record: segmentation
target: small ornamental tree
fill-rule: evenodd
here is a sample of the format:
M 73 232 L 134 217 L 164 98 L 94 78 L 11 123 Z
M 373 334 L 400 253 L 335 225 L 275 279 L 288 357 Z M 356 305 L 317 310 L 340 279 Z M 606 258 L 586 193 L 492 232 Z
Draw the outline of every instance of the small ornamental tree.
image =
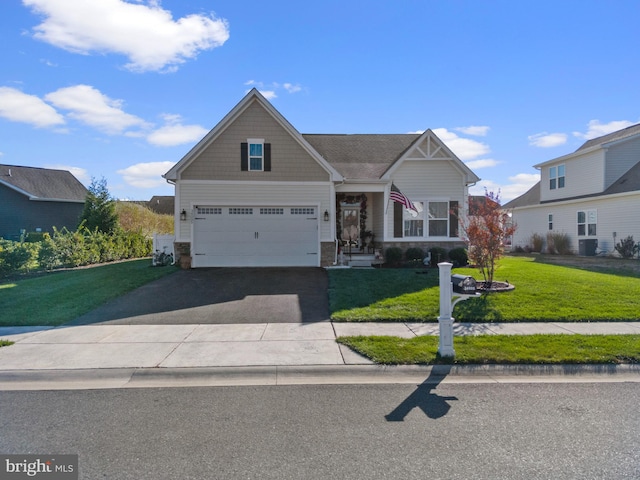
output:
M 499 193 L 485 191 L 485 197 L 470 197 L 468 214 L 461 227 L 468 245 L 468 257 L 479 269 L 483 276 L 485 284 L 490 288 L 493 282 L 494 274 L 497 262 L 503 255 L 505 240 L 513 235 L 517 227 L 511 223 L 511 218 L 500 204 Z
M 80 224 L 90 231 L 96 231 L 109 234 L 114 233 L 118 227 L 118 217 L 116 211 L 116 202 L 111 196 L 107 188 L 107 184 L 106 179 L 97 180 L 94 177 L 88 189 L 84 207 L 80 220 Z

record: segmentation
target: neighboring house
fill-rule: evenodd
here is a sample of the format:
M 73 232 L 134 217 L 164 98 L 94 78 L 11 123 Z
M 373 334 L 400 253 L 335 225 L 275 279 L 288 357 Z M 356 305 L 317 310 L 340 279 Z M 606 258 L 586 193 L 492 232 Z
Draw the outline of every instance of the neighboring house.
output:
M 20 239 L 21 234 L 32 232 L 52 232 L 54 226 L 59 229 L 66 227 L 72 230 L 76 228 L 85 203 L 87 190 L 69 171 L 9 165 L 0 165 L 0 237 L 12 240 Z
M 372 232 L 377 252 L 394 245 L 402 248 L 440 246 L 451 248 L 462 244 L 455 211 L 468 204 L 468 186 L 478 181 L 478 177 L 429 130 L 422 134 L 368 135 L 302 135 L 254 88 L 189 152 L 163 177 L 175 186 L 175 226 L 177 250 L 190 253 L 193 267 L 238 266 L 329 266 L 339 262 L 339 250 L 353 253 L 347 258 L 374 252 L 364 243 L 363 232 Z M 392 183 L 423 210 L 417 215 L 389 199 Z
M 524 194 L 504 206 L 513 213 L 513 220 L 518 227 L 513 240 L 513 247 L 530 247 L 533 233 L 545 237 L 548 232 L 564 233 L 570 237 L 574 251 L 582 255 L 594 255 L 600 251 L 612 253 L 617 242 L 631 235 L 637 242 L 640 238 L 640 123 L 622 130 L 587 141 L 573 153 L 536 165 L 541 175 L 541 181 Z
M 164 215 L 173 215 L 175 210 L 175 203 L 174 196 L 153 196 L 149 202 L 145 202 L 145 205 L 151 210 L 156 213 Z

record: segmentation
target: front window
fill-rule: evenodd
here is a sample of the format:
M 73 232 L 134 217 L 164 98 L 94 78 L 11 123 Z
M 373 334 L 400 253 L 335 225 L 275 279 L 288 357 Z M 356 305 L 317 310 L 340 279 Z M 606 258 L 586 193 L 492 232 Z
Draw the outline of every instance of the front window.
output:
M 264 149 L 264 145 L 262 141 L 253 140 L 249 140 L 248 144 L 249 160 L 249 171 L 262 171 L 263 169 Z
M 577 211 L 577 218 L 578 236 L 596 236 L 597 232 L 597 210 L 587 210 L 585 211 Z
M 565 184 L 565 164 L 556 166 L 550 167 L 549 171 L 549 175 L 550 189 L 553 190 L 557 188 L 564 188 Z
M 450 227 L 450 205 L 448 201 L 418 202 L 412 202 L 418 211 L 409 210 L 403 207 L 403 237 L 446 237 L 450 236 L 449 225 Z
M 548 214 L 548 229 L 549 231 L 553 230 L 553 214 Z
M 429 202 L 428 214 L 429 218 L 428 233 L 429 237 L 446 237 L 448 234 L 449 210 L 449 202 Z
M 422 202 L 413 202 L 416 207 L 420 212 L 418 213 L 412 210 L 403 209 L 404 228 L 404 237 L 424 237 L 424 222 L 422 210 Z

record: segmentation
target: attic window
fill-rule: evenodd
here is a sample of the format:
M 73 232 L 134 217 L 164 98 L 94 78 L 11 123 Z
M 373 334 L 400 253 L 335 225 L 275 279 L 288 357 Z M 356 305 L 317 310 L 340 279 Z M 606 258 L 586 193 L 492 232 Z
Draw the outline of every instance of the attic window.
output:
M 248 139 L 248 155 L 249 171 L 263 171 L 264 147 L 264 140 L 252 139 Z
M 271 143 L 264 143 L 264 139 L 248 139 L 246 143 L 241 143 L 241 171 L 271 171 Z

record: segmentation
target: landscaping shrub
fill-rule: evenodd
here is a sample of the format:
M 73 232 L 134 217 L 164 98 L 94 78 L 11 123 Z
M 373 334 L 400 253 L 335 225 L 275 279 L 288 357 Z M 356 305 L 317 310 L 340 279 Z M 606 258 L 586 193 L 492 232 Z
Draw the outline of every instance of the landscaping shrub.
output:
M 28 232 L 24 241 L 28 243 L 37 243 L 41 242 L 44 238 L 46 232 Z
M 402 250 L 398 247 L 390 247 L 386 249 L 385 254 L 386 263 L 390 265 L 397 266 L 401 262 L 402 258 Z
M 615 249 L 623 258 L 628 259 L 633 258 L 634 255 L 640 251 L 640 243 L 636 244 L 632 236 L 629 236 L 619 242 L 615 245 Z
M 9 241 L 10 240 L 0 240 L 0 272 L 4 274 L 21 271 L 28 271 L 37 267 L 37 260 L 39 244 Z
M 569 255 L 573 253 L 571 247 L 571 239 L 568 234 L 564 233 L 553 232 L 549 232 L 546 237 L 547 241 L 547 252 L 551 254 Z
M 431 254 L 431 266 L 437 266 L 438 263 L 448 260 L 447 250 L 441 247 L 433 247 L 429 250 Z
M 531 251 L 534 252 L 538 253 L 542 253 L 544 245 L 544 238 L 541 234 L 534 233 L 531 237 L 530 241 L 531 243 Z
M 58 230 L 54 227 L 53 236 L 47 233 L 43 234 L 41 243 L 27 243 L 0 241 L 0 272 L 5 274 L 23 270 L 43 269 L 50 270 L 60 267 L 74 267 L 108 262 L 126 259 L 147 257 L 151 255 L 152 247 L 152 240 L 139 232 L 135 232 L 118 230 L 111 234 L 101 232 L 96 229 L 92 231 L 82 226 L 76 231 L 70 231 L 65 228 Z
M 458 247 L 450 250 L 448 254 L 450 261 L 453 263 L 454 267 L 465 267 L 468 263 L 468 253 L 466 249 L 462 247 Z
M 405 253 L 405 259 L 408 261 L 420 261 L 420 262 L 424 259 L 425 255 L 423 250 L 421 248 L 417 247 L 410 247 Z

